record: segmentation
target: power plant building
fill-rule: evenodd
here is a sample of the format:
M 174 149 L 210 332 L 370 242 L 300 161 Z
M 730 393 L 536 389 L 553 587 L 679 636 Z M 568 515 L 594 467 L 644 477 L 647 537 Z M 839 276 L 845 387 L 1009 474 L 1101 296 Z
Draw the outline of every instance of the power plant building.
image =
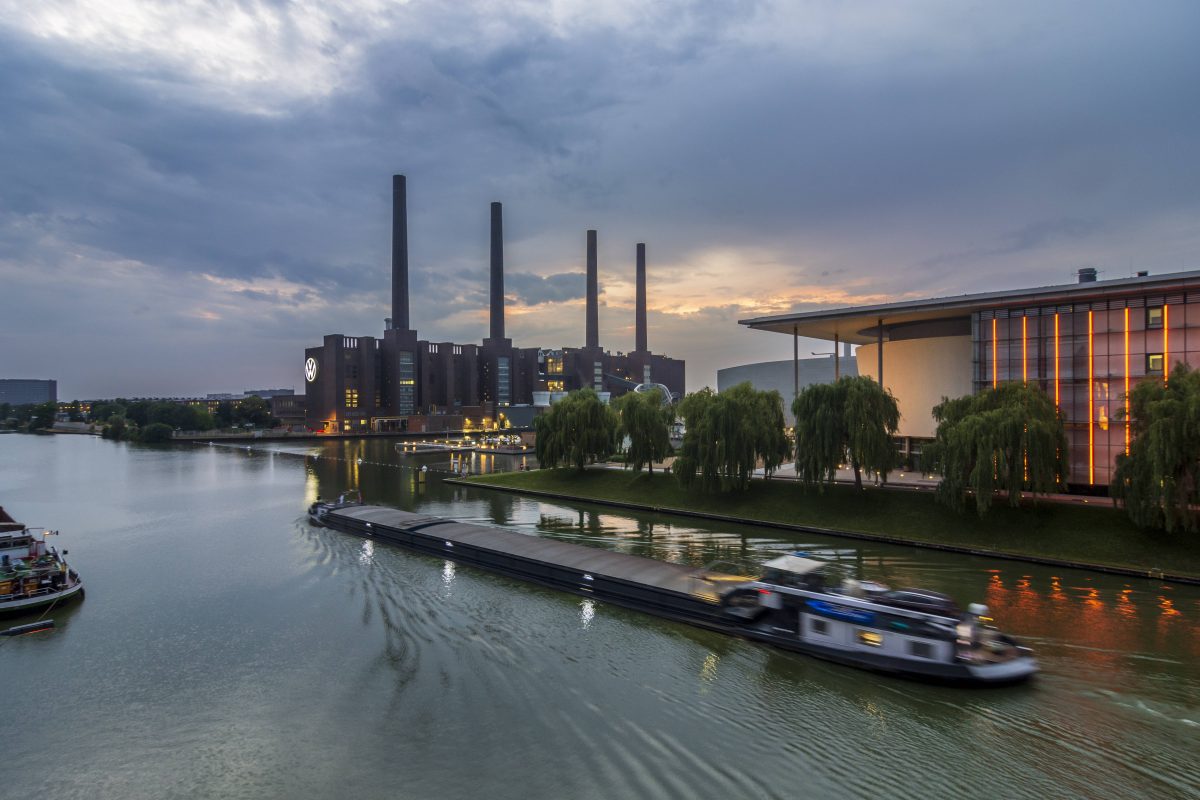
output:
M 1152 276 L 1144 272 L 1132 278 L 1097 281 L 1095 268 L 1079 271 L 1079 282 L 1072 284 L 753 318 L 739 323 L 753 329 L 832 341 L 856 344 L 857 371 L 880 382 L 896 396 L 902 417 L 899 432 L 905 453 L 919 456 L 922 443 L 933 438 L 937 427 L 931 409 L 945 397 L 954 398 L 1016 381 L 1036 384 L 1051 397 L 1063 415 L 1069 444 L 1067 484 L 1082 488 L 1109 485 L 1118 454 L 1129 452 L 1131 421 L 1120 416 L 1132 387 L 1143 380 L 1168 381 L 1171 368 L 1182 363 L 1200 369 L 1200 270 Z
M 684 392 L 685 362 L 649 352 L 646 341 L 646 277 L 644 244 L 637 244 L 636 350 L 628 354 L 611 354 L 600 347 L 598 327 L 598 275 L 596 231 L 586 232 L 586 317 L 585 346 L 578 348 L 516 347 L 506 335 L 504 313 L 503 211 L 501 203 L 491 203 L 489 332 L 480 345 L 422 340 L 411 326 L 409 307 L 407 204 L 405 176 L 393 175 L 392 274 L 392 316 L 386 322 L 382 338 L 327 334 L 322 345 L 305 350 L 304 370 L 309 428 L 332 433 L 460 430 L 476 421 L 530 420 L 535 409 L 572 390 L 590 386 L 608 397 L 618 395 L 642 383 L 661 383 L 680 396 Z

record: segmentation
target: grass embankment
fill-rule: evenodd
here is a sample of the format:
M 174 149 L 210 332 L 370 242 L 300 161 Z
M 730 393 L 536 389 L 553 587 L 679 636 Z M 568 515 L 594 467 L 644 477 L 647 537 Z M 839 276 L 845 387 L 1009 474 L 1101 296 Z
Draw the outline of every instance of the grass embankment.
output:
M 870 488 L 860 493 L 850 486 L 832 486 L 821 492 L 806 489 L 791 481 L 753 481 L 748 492 L 723 495 L 684 491 L 670 474 L 636 475 L 627 471 L 592 469 L 579 473 L 569 468 L 483 475 L 470 478 L 471 483 L 523 491 L 546 492 L 582 500 L 601 500 L 671 512 L 675 510 L 736 519 L 825 529 L 901 539 L 909 542 L 1127 569 L 1200 579 L 1200 543 L 1192 537 L 1140 530 L 1106 500 L 1096 498 L 1097 508 L 1045 502 L 1014 509 L 1004 505 L 995 506 L 982 521 L 974 513 L 958 514 L 936 503 L 932 493 Z

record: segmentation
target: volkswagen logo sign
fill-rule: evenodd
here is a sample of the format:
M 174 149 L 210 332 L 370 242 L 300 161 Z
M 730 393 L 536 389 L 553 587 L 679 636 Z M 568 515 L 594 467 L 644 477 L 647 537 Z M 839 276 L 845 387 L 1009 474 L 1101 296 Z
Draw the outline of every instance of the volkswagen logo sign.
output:
M 315 358 L 310 357 L 305 361 L 304 370 L 306 381 L 311 383 L 316 379 L 318 372 L 318 364 Z

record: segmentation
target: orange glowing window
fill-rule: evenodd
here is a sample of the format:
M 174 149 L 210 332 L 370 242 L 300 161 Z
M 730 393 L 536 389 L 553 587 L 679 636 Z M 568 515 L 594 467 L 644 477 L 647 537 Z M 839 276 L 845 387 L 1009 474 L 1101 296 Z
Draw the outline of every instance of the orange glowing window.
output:
M 1059 315 L 1056 313 L 1054 317 L 1054 376 L 1055 404 L 1057 408 L 1060 404 L 1059 369 Z
M 1022 317 L 1022 378 L 1023 382 L 1028 382 L 1028 348 L 1027 325 L 1027 317 Z
M 1094 378 L 1094 363 L 1093 312 L 1089 310 L 1088 315 L 1088 447 L 1089 483 L 1095 484 L 1095 401 Z
M 996 388 L 998 384 L 998 352 L 997 329 L 997 320 L 993 318 L 992 323 L 992 378 L 993 388 Z

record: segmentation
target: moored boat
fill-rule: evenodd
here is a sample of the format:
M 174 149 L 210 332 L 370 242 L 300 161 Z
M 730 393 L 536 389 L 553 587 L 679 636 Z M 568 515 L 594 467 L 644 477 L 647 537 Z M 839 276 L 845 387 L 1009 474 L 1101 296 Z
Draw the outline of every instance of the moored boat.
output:
M 67 550 L 59 553 L 56 548 L 46 546 L 44 536 L 55 532 L 29 528 L 17 522 L 0 507 L 0 616 L 26 613 L 84 597 L 83 584 L 78 574 L 66 563 Z

